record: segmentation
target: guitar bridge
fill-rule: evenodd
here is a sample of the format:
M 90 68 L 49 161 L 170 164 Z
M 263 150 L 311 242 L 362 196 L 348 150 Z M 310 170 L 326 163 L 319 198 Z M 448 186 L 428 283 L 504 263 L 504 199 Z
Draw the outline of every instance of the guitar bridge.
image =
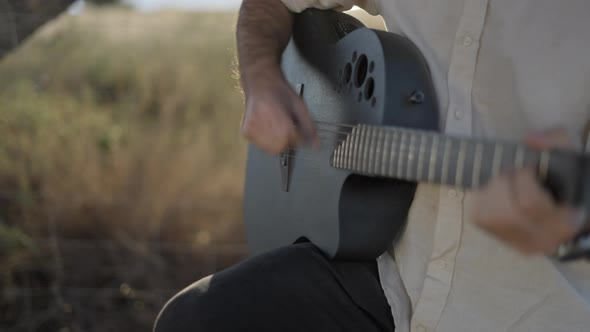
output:
M 280 167 L 282 183 L 282 191 L 287 192 L 289 191 L 289 187 L 290 165 L 290 156 L 288 151 L 286 152 L 281 153 L 279 160 L 280 160 Z

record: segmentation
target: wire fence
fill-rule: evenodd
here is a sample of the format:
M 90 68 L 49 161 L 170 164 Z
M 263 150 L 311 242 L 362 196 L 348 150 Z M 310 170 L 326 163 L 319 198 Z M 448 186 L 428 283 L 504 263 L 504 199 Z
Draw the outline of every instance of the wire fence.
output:
M 73 331 L 149 331 L 159 311 L 168 299 L 180 290 L 198 279 L 223 269 L 241 260 L 248 253 L 244 244 L 195 245 L 191 244 L 147 242 L 138 243 L 91 239 L 63 239 L 56 236 L 36 241 L 38 252 L 34 261 L 10 272 L 10 283 L 5 279 L 0 292 L 0 331 Z

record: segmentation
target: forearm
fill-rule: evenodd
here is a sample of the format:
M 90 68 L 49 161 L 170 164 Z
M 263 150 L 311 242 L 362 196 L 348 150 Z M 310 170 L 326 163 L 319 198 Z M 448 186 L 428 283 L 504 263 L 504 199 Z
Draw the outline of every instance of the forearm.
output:
M 293 16 L 280 0 L 244 0 L 241 7 L 237 28 L 237 41 L 239 65 L 241 82 L 244 90 L 248 90 L 255 78 L 265 72 L 279 71 L 281 56 L 289 40 L 292 30 Z

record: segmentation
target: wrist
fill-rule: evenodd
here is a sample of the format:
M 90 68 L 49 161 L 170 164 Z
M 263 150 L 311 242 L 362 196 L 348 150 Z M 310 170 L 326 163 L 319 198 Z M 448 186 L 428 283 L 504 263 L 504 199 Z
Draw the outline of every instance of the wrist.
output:
M 284 79 L 280 64 L 275 61 L 258 61 L 258 62 L 240 67 L 240 80 L 242 88 L 246 96 L 251 93 L 264 89 L 270 84 L 275 84 L 276 81 Z

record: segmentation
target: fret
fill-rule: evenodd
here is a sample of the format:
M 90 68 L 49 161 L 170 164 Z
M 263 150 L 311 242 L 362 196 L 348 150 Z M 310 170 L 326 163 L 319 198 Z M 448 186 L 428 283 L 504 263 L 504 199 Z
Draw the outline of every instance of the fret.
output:
M 356 150 L 358 147 L 357 143 L 359 138 L 359 128 L 360 127 L 356 126 L 353 130 L 353 135 L 351 138 L 349 145 L 349 150 L 350 152 L 348 158 L 348 169 L 352 169 L 354 164 L 354 161 Z
M 406 174 L 406 178 L 408 179 L 412 179 L 411 172 L 414 167 L 415 152 L 416 134 L 410 133 L 410 139 L 408 156 Z
M 362 173 L 364 173 L 365 167 L 365 163 L 367 159 L 365 156 L 367 153 L 369 147 L 370 139 L 370 127 L 366 125 L 363 125 L 364 129 L 363 139 L 361 143 L 359 154 L 359 158 L 358 171 Z
M 382 153 L 382 160 L 381 162 L 382 166 L 381 175 L 383 176 L 387 175 L 386 171 L 387 163 L 387 152 L 390 151 L 391 147 L 390 140 L 391 133 L 389 129 L 384 129 L 385 133 L 384 138 L 384 145 Z M 389 149 L 387 148 L 388 146 L 389 144 Z
M 362 174 L 364 171 L 364 166 L 366 159 L 367 158 L 364 158 L 365 153 L 368 148 L 368 144 L 370 140 L 370 129 L 367 125 L 363 125 L 363 137 L 360 146 L 359 154 L 358 155 L 359 161 L 357 171 L 361 172 Z
M 355 151 L 356 145 L 355 143 L 358 138 L 358 126 L 354 126 L 352 134 L 350 141 L 349 148 L 350 153 L 348 157 L 348 164 L 347 169 L 353 169 Z
M 348 165 L 349 145 L 350 139 L 351 141 L 352 134 L 347 134 L 347 136 L 342 145 L 342 168 L 346 168 Z
M 353 167 L 353 160 L 354 156 L 355 142 L 358 138 L 358 129 L 356 126 L 353 130 L 353 134 L 352 135 L 348 141 L 348 145 L 347 152 L 348 150 L 347 163 L 347 168 L 350 169 Z
M 332 157 L 331 162 L 333 166 L 338 168 L 340 167 L 339 162 L 339 157 L 341 148 L 342 147 L 338 146 L 335 151 Z
M 377 128 L 377 137 L 376 150 L 374 156 L 373 165 L 371 169 L 370 168 L 371 174 L 378 174 L 379 165 L 380 157 L 382 160 L 383 143 L 384 145 L 383 138 L 383 131 L 381 128 Z
M 368 128 L 366 125 L 362 125 L 362 136 L 361 140 L 359 144 L 359 152 L 357 156 L 358 161 L 357 166 L 357 171 L 362 172 L 363 170 L 363 161 L 364 161 L 363 157 L 367 148 L 367 143 L 369 132 Z
M 376 146 L 376 129 L 373 125 L 370 128 L 370 142 L 368 148 L 368 158 L 365 159 L 366 171 L 366 173 L 371 174 L 371 170 L 374 163 L 374 159 Z
M 390 159 L 389 170 L 388 174 L 390 177 L 394 177 L 394 162 L 396 155 L 396 150 L 395 143 L 397 140 L 398 135 L 399 137 L 399 132 L 397 131 L 393 131 L 392 139 L 391 140 L 390 155 Z
M 447 184 L 448 182 L 448 175 L 449 165 L 450 151 L 452 147 L 452 139 L 447 137 L 445 140 L 444 147 L 442 169 L 441 184 Z
M 356 165 L 356 155 L 358 151 L 358 142 L 360 138 L 360 128 L 359 126 L 355 126 L 353 130 L 353 137 L 350 148 L 351 152 L 349 158 L 349 164 L 348 169 L 353 169 Z
M 429 164 L 428 181 L 430 182 L 434 182 L 436 159 L 438 153 L 439 137 L 441 136 L 434 135 L 433 138 L 433 146 L 432 144 L 430 159 Z
M 345 147 L 346 141 L 344 141 L 343 144 L 339 144 L 337 153 L 338 157 L 337 163 L 339 168 L 343 168 L 344 166 L 344 157 Z
M 492 176 L 497 175 L 500 173 L 500 168 L 502 161 L 504 148 L 502 144 L 496 143 L 495 144 L 492 166 Z
M 358 134 L 358 138 L 355 143 L 355 148 L 353 160 L 353 169 L 358 171 L 360 159 L 359 155 L 361 154 L 362 149 L 363 145 L 362 144 L 364 137 L 365 130 L 363 125 L 360 125 L 359 128 Z
M 455 185 L 458 187 L 463 187 L 463 180 L 465 164 L 466 154 L 466 141 L 462 139 L 460 145 L 459 149 L 458 164 L 456 169 L 455 180 Z
M 348 144 L 348 140 L 346 140 L 341 146 L 341 168 L 346 168 L 347 158 L 346 160 L 347 154 Z
M 516 148 L 515 165 L 514 165 L 516 169 L 521 169 L 524 167 L 525 157 L 526 150 L 525 149 L 522 145 L 518 145 Z
M 340 148 L 341 147 L 337 147 L 332 156 L 330 161 L 332 166 L 337 168 L 339 167 L 338 162 L 338 156 Z M 283 165 L 283 161 L 281 159 L 281 165 Z M 281 154 L 284 155 L 284 152 Z
M 550 155 L 549 151 L 545 150 L 541 154 L 539 165 L 539 173 L 542 178 L 542 179 L 547 180 L 549 171 Z
M 418 162 L 416 178 L 418 180 L 422 179 L 423 174 L 423 163 L 426 146 L 425 146 L 428 136 L 425 134 L 421 134 L 420 137 L 419 149 L 418 156 Z
M 401 138 L 399 146 L 398 160 L 397 165 L 397 171 L 396 176 L 399 180 L 403 175 L 402 171 L 403 169 L 403 160 L 404 162 L 403 153 L 405 140 L 406 138 L 403 131 L 400 132 Z
M 472 187 L 474 188 L 478 188 L 480 183 L 481 169 L 483 157 L 483 149 L 484 147 L 482 142 L 477 142 L 476 147 L 474 163 L 472 178 Z
M 356 149 L 357 149 L 354 154 L 354 162 L 353 167 L 355 171 L 358 171 L 360 167 L 360 163 L 361 159 L 360 157 L 364 145 L 363 144 L 365 133 L 365 129 L 363 125 L 360 125 L 359 130 L 359 135 L 358 140 L 356 143 Z
M 366 175 L 366 171 L 368 164 L 368 158 L 372 137 L 372 127 L 367 125 L 365 125 L 366 131 L 365 136 L 365 140 L 363 143 L 363 149 L 361 154 L 360 155 L 360 172 L 365 173 Z
M 369 174 L 370 161 L 371 151 L 373 146 L 374 140 L 374 131 L 375 131 L 373 126 L 366 126 L 368 127 L 367 140 L 364 153 L 363 156 L 363 171 L 365 174 Z

